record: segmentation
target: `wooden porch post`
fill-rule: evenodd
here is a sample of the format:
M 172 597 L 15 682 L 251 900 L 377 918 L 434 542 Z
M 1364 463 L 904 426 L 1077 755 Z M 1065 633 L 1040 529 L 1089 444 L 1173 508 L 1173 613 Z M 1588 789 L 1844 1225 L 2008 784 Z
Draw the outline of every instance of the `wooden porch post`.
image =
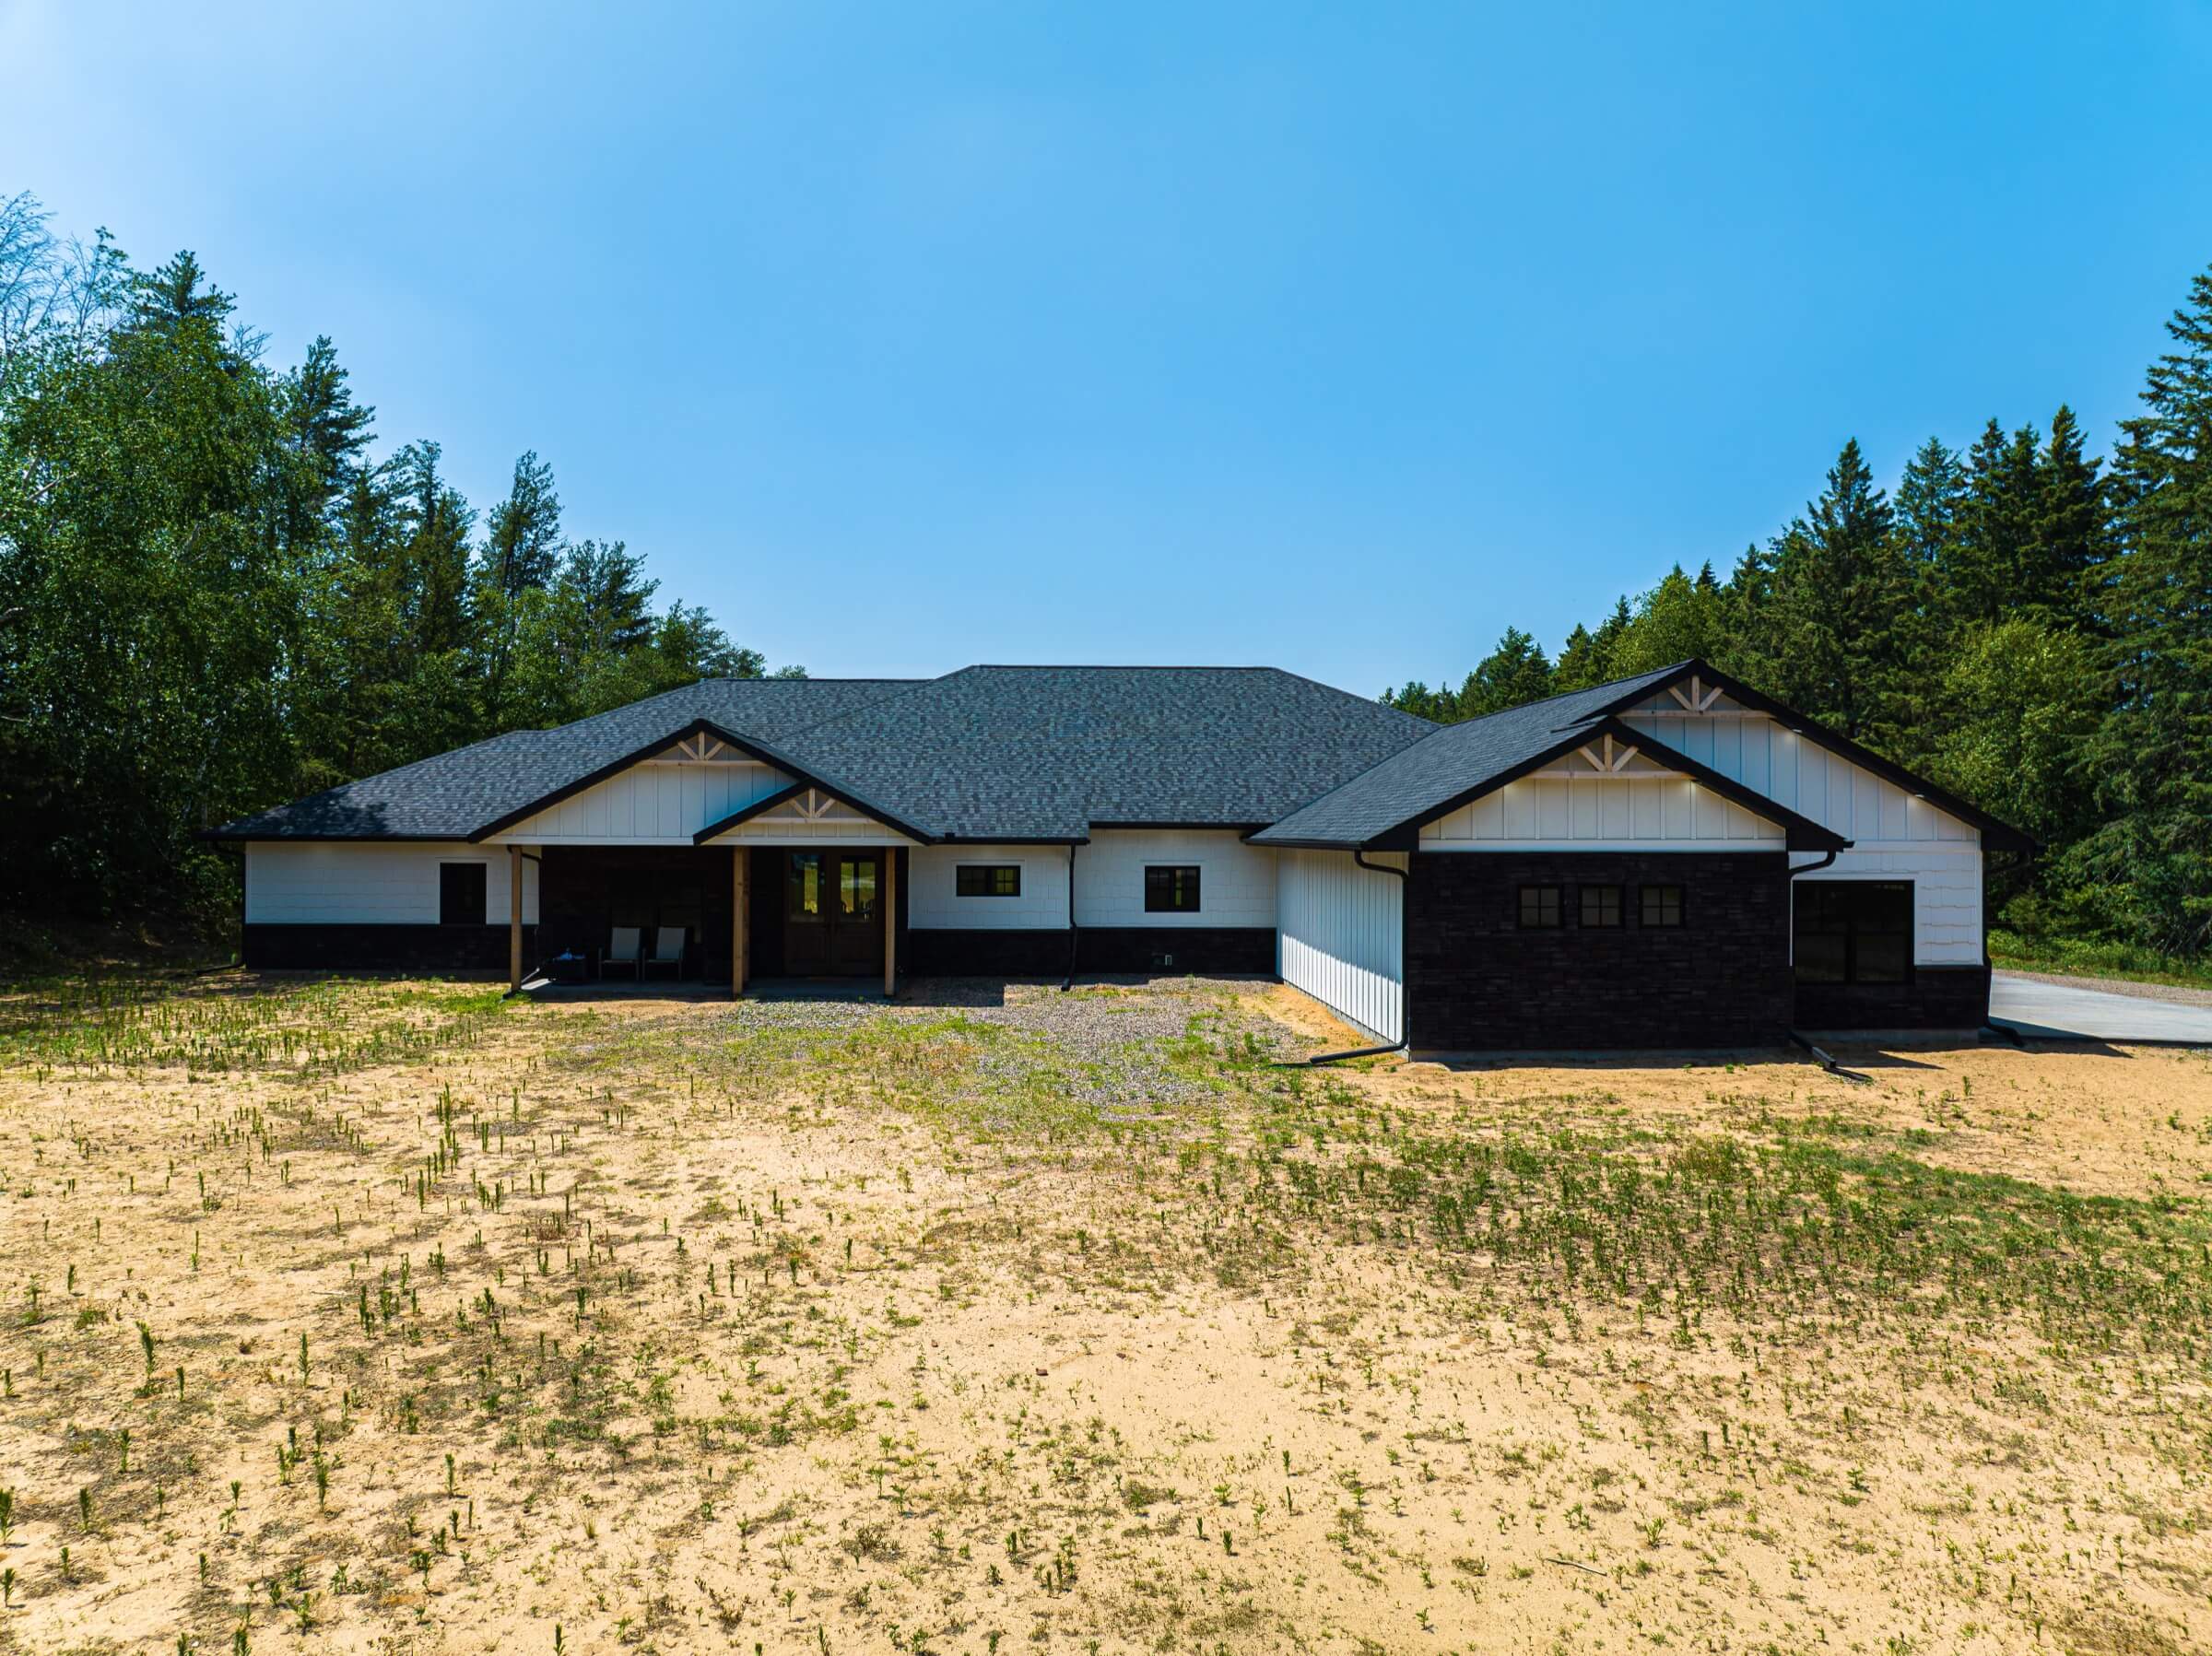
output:
M 747 975 L 747 924 L 748 900 L 747 883 L 748 863 L 747 849 L 743 843 L 733 847 L 733 898 L 732 935 L 733 1000 L 742 995 Z
M 888 1000 L 894 994 L 896 973 L 896 946 L 897 847 L 886 848 L 883 870 L 882 905 L 884 913 L 884 992 Z
M 509 848 L 510 879 L 510 993 L 520 990 L 523 980 L 524 863 L 522 846 L 511 844 Z

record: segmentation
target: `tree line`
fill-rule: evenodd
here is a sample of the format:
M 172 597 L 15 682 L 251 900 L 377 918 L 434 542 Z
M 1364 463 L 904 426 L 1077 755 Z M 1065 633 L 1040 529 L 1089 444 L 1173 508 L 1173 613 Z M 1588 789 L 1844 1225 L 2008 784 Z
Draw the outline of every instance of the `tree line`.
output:
M 180 906 L 227 915 L 236 873 L 195 831 L 250 810 L 514 729 L 557 724 L 710 675 L 759 676 L 766 666 L 699 605 L 667 601 L 625 543 L 569 535 L 550 465 L 524 453 L 504 498 L 479 512 L 449 481 L 439 444 L 418 439 L 384 452 L 329 338 L 282 366 L 189 252 L 142 270 L 102 231 L 89 242 L 59 238 L 33 196 L 0 200 L 0 903 L 107 913 Z M 1992 421 L 1962 452 L 1931 437 L 1886 491 L 1849 441 L 1805 512 L 1719 574 L 1680 570 L 1569 635 L 1555 660 L 1517 627 L 1453 688 L 1408 682 L 1383 699 L 1427 717 L 1453 722 L 1700 655 L 2035 834 L 2045 854 L 1996 873 L 2006 922 L 2021 931 L 2116 940 L 2182 957 L 2212 951 L 2212 270 L 2196 277 L 2108 459 L 2094 457 L 2077 417 L 2062 405 L 2043 429 Z
M 1385 691 L 1384 700 L 1436 721 L 1456 722 L 1698 656 L 1979 805 L 2042 841 L 2039 858 L 1997 867 L 1992 898 L 2008 927 L 2032 935 L 2105 940 L 2188 958 L 2212 951 L 2212 271 L 2204 273 L 2166 326 L 2173 346 L 2148 367 L 2138 415 L 2123 421 L 2109 461 L 2091 456 L 2076 415 L 2061 405 L 2044 430 L 1992 420 L 1963 452 L 1932 437 L 1912 456 L 1892 493 L 1878 487 L 1855 440 L 1845 443 L 1817 499 L 1765 545 L 1747 546 L 1727 577 L 1677 568 L 1631 603 L 1625 595 L 1594 625 L 1576 625 L 1553 660 L 1526 631 L 1512 627 L 1455 689 L 1415 681 Z
M 766 664 L 695 604 L 666 602 L 626 543 L 568 534 L 551 467 L 532 452 L 519 458 L 506 496 L 480 513 L 448 479 L 439 444 L 419 439 L 380 452 L 371 406 L 359 400 L 331 340 L 318 337 L 297 364 L 278 365 L 190 252 L 142 270 L 102 231 L 89 243 L 58 237 L 34 196 L 0 199 L 0 904 L 106 914 L 178 907 L 223 917 L 235 900 L 235 870 L 194 833 L 248 811 L 517 728 L 555 725 L 711 675 L 760 676 Z

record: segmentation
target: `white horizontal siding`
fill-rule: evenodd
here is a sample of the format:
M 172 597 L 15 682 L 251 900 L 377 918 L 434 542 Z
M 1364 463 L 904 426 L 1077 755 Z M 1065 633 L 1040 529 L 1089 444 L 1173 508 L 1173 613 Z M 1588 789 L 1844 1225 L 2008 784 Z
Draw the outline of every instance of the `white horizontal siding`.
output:
M 885 825 L 873 819 L 856 818 L 821 819 L 803 824 L 779 820 L 755 819 L 715 836 L 704 843 L 712 847 L 738 844 L 802 848 L 813 845 L 832 843 L 868 846 L 907 846 L 915 842 Z
M 1061 930 L 1068 923 L 1068 852 L 1066 847 L 968 845 L 917 847 L 908 858 L 909 925 L 920 929 Z M 1021 871 L 1019 894 L 1013 897 L 959 897 L 957 888 L 957 868 L 963 864 L 1017 865 Z
M 576 793 L 494 837 L 494 842 L 578 844 L 690 844 L 695 832 L 790 785 L 792 778 L 768 765 L 748 761 L 672 762 L 645 760 Z
M 1244 843 L 1235 830 L 1099 830 L 1078 851 L 1074 870 L 1077 923 L 1088 927 L 1273 927 L 1277 924 L 1275 853 Z M 1144 906 L 1145 867 L 1154 864 L 1196 864 L 1201 870 L 1201 910 L 1194 913 L 1147 912 Z
M 1983 957 L 1982 853 L 1971 848 L 1939 849 L 1921 843 L 1904 842 L 1853 848 L 1840 854 L 1834 865 L 1803 876 L 1798 883 L 1848 879 L 1911 881 L 1914 890 L 1913 959 L 1918 965 L 1979 965 Z
M 1594 775 L 1559 778 L 1527 778 L 1512 783 L 1421 827 L 1422 851 L 1585 850 L 1778 850 L 1785 840 L 1784 829 L 1686 778 L 1675 775 Z
M 1923 965 L 1977 965 L 1983 958 L 1983 862 L 1979 829 L 1762 714 L 1741 709 L 1724 698 L 1708 715 L 1685 715 L 1669 697 L 1623 715 L 1630 725 L 1854 841 L 1832 866 L 1805 879 L 1909 879 L 1914 886 L 1914 961 Z
M 1335 1011 L 1390 1041 L 1403 1035 L 1403 879 L 1358 866 L 1348 851 L 1288 851 L 1277 853 L 1278 976 Z M 1402 852 L 1371 856 L 1367 860 L 1404 869 L 1407 861 Z
M 436 924 L 440 919 L 440 864 L 449 862 L 483 863 L 487 868 L 487 924 L 505 927 L 509 920 L 509 854 L 505 849 L 457 841 L 416 843 L 250 842 L 245 848 L 245 921 L 249 923 L 359 923 Z M 537 923 L 537 863 L 524 859 L 524 924 Z

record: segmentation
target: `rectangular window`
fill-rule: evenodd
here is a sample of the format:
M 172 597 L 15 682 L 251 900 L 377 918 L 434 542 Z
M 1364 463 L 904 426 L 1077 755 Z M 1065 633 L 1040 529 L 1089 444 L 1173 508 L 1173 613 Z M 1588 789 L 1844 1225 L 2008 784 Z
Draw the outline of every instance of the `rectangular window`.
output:
M 1794 956 L 1796 981 L 1809 983 L 1900 984 L 1908 981 L 1912 958 L 1913 887 L 1911 882 L 1829 880 L 1797 882 L 1794 888 Z
M 875 920 L 877 912 L 877 862 L 872 857 L 856 857 L 849 855 L 841 859 L 839 866 L 839 906 L 841 918 L 849 921 Z
M 1646 885 L 1641 887 L 1641 922 L 1644 928 L 1673 928 L 1683 924 L 1683 888 L 1677 885 Z
M 987 865 L 961 864 L 956 868 L 956 889 L 958 897 L 1018 897 L 1020 893 L 1020 864 L 998 864 Z
M 1608 886 L 1584 886 L 1579 888 L 1581 925 L 1585 928 L 1618 928 L 1622 923 L 1622 887 Z
M 1524 886 L 1519 888 L 1518 925 L 1523 929 L 1558 929 L 1561 924 L 1561 888 L 1557 886 Z
M 1200 910 L 1200 868 L 1195 865 L 1147 865 L 1145 870 L 1145 910 L 1149 912 L 1194 912 Z
M 820 852 L 789 852 L 786 868 L 784 913 L 787 921 L 818 924 L 823 920 L 822 860 Z
M 440 923 L 443 925 L 482 925 L 487 923 L 488 865 L 481 863 L 445 863 L 440 864 Z

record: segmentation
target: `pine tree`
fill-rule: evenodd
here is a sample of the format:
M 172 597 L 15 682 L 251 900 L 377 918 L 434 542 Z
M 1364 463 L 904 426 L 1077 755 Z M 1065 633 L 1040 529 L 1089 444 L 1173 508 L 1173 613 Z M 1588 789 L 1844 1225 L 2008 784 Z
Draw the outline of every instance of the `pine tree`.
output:
M 1551 664 L 1531 635 L 1517 628 L 1509 627 L 1493 652 L 1480 662 L 1463 685 L 1458 696 L 1458 716 L 1463 719 L 1487 715 L 1548 696 L 1553 690 Z
M 1559 692 L 1592 687 L 1622 675 L 1615 667 L 1615 656 L 1632 619 L 1627 596 L 1618 597 L 1615 608 L 1594 631 L 1578 624 L 1569 636 L 1556 664 L 1552 682 Z
M 560 547 L 560 507 L 551 468 L 532 451 L 522 455 L 515 464 L 510 495 L 492 512 L 488 523 L 484 567 L 493 591 L 511 600 L 526 591 L 547 589 L 558 570 Z
M 2104 922 L 2161 950 L 2194 954 L 2212 945 L 2212 267 L 2194 278 L 2188 302 L 2167 323 L 2176 346 L 2148 369 L 2141 415 L 2124 421 L 2111 476 L 2120 553 L 2110 567 L 2111 707 L 2088 757 L 2107 821 L 2067 859 L 2072 881 L 2096 894 Z
M 232 296 L 210 285 L 204 288 L 205 274 L 194 252 L 182 250 L 153 272 L 135 279 L 132 326 L 138 331 L 167 333 L 194 322 L 218 332 L 236 306 Z
M 345 486 L 349 468 L 368 446 L 372 432 L 374 409 L 353 401 L 347 370 L 339 364 L 330 337 L 321 335 L 311 345 L 306 358 L 287 382 L 285 417 L 294 447 L 307 459 L 327 505 Z
M 1416 679 L 1401 687 L 1385 689 L 1380 699 L 1383 703 L 1418 717 L 1440 723 L 1456 722 L 1461 717 L 1456 693 L 1444 689 L 1432 689 L 1423 681 Z
M 1931 570 L 1944 561 L 1953 546 L 1965 500 L 1965 473 L 1956 453 L 1933 435 L 1916 451 L 1902 475 L 1895 499 L 1895 513 L 1900 551 L 1916 569 Z
M 1828 487 L 1747 570 L 1738 570 L 1759 591 L 1747 617 L 1751 630 L 1737 646 L 1752 678 L 1780 699 L 1857 739 L 1886 745 L 1894 738 L 1902 674 L 1897 640 L 1899 621 L 1912 596 L 1887 495 L 1876 487 L 1855 440 L 1851 440 L 1828 475 Z
M 624 542 L 601 543 L 589 538 L 571 546 L 559 583 L 571 596 L 580 627 L 579 653 L 624 654 L 648 642 L 654 632 L 649 606 L 659 582 L 643 578 L 643 558 L 629 553 Z
M 2049 436 L 2039 461 L 2036 510 L 2030 531 L 2031 564 L 2041 575 L 2047 588 L 2042 603 L 2047 624 L 2075 622 L 2101 632 L 2099 602 L 2111 549 L 2105 485 L 2098 460 L 2086 457 L 2084 437 L 2071 408 L 2062 404 L 2053 417 Z

